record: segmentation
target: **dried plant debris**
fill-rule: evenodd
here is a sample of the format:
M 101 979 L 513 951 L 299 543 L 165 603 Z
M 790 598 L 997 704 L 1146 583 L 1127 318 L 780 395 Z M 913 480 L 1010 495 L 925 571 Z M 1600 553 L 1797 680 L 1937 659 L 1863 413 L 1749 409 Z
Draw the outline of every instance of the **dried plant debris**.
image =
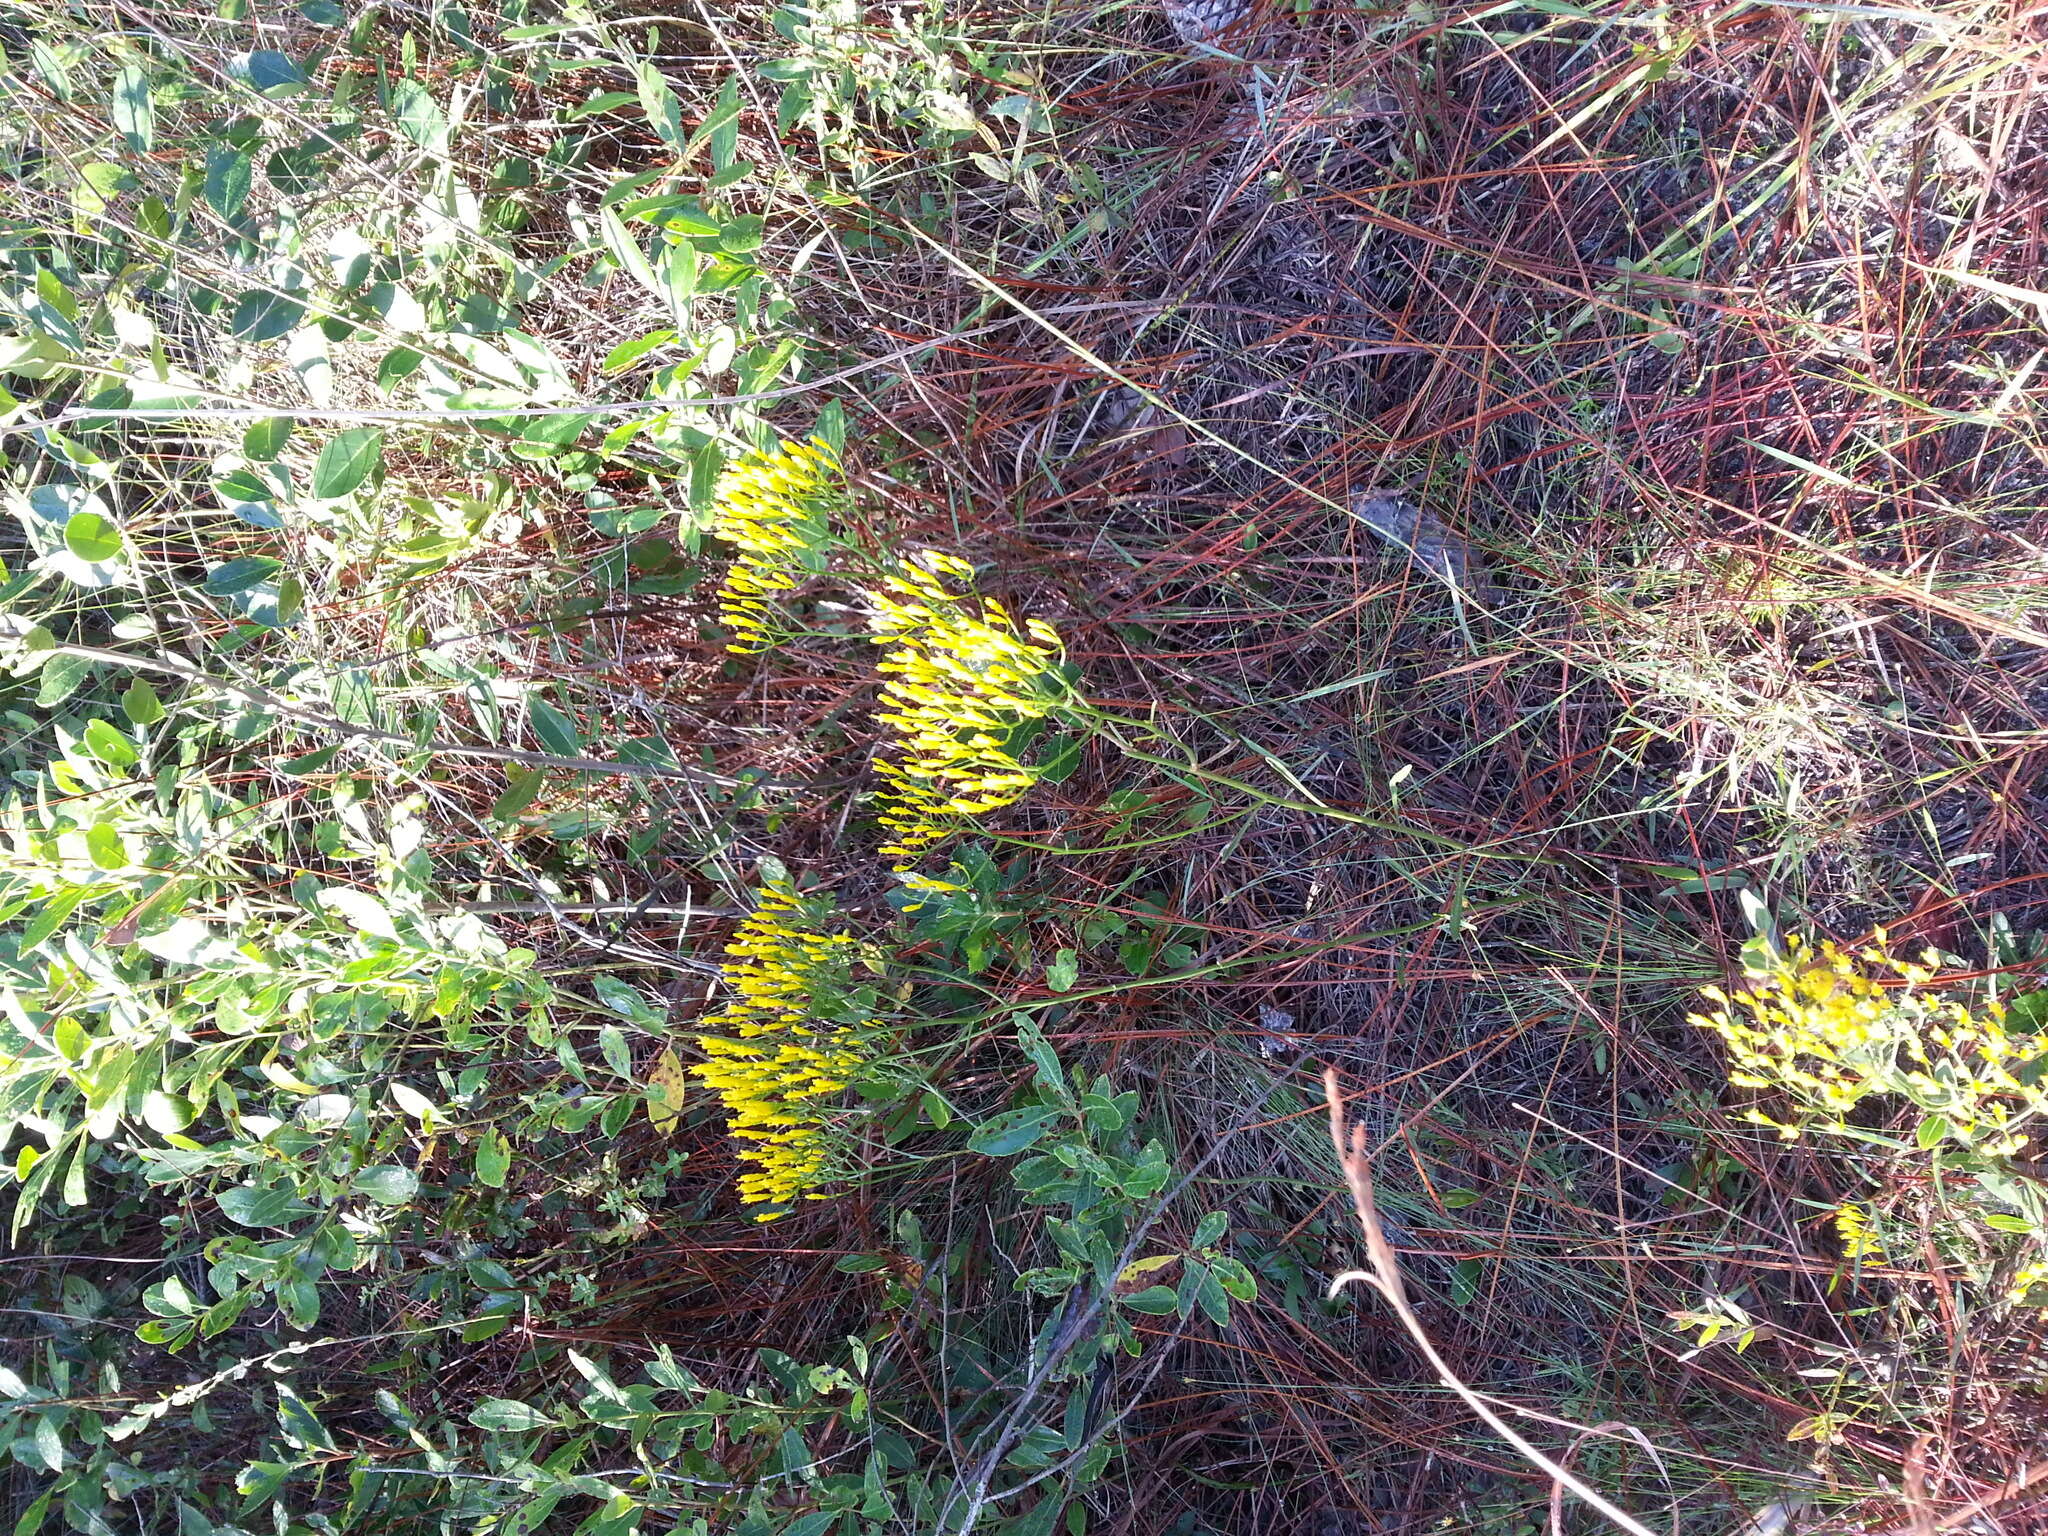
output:
M 1247 31 L 1255 9 L 1252 0 L 1161 0 L 1164 14 L 1178 37 L 1189 46 L 1216 45 L 1219 41 L 1239 40 Z
M 1434 514 L 1404 498 L 1382 493 L 1353 500 L 1350 507 L 1352 514 L 1381 537 L 1403 549 L 1418 568 L 1451 586 L 1463 600 L 1483 608 L 1493 608 L 1502 596 L 1473 550 Z

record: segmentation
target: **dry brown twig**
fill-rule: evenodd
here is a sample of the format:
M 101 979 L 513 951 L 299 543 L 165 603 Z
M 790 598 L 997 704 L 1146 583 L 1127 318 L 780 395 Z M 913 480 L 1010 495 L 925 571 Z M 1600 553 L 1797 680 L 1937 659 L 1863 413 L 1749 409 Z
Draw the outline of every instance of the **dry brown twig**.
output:
M 1364 1126 L 1347 1126 L 1335 1068 L 1326 1067 L 1324 1075 L 1332 1139 L 1351 1194 L 1366 1246 L 1368 1269 L 1342 1272 L 1333 1279 L 1328 1291 L 1333 1297 L 1354 1281 L 1365 1283 L 1386 1301 L 1443 1385 L 1523 1457 L 1631 1536 L 1657 1536 L 1650 1528 L 1600 1494 L 1564 1466 L 1522 1437 L 1454 1372 L 1438 1352 L 1407 1297 L 1398 1262 L 1385 1237 L 1377 1213 Z

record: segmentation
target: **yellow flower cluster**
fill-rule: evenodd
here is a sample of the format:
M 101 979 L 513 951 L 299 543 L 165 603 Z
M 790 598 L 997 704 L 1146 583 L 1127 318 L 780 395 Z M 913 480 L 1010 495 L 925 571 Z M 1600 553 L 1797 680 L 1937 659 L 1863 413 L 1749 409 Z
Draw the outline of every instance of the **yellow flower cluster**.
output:
M 728 650 L 743 654 L 760 652 L 773 643 L 772 621 L 779 596 L 798 587 L 804 575 L 822 568 L 822 552 L 830 536 L 828 515 L 843 499 L 843 480 L 836 454 L 824 440 L 816 437 L 804 442 L 785 442 L 766 452 L 747 455 L 726 468 L 716 488 L 712 534 L 736 546 L 739 552 L 719 590 L 719 622 L 734 632 Z
M 1041 620 L 1018 621 L 1000 605 L 973 592 L 971 565 L 952 555 L 932 554 L 854 584 L 871 615 L 872 640 L 883 649 L 879 720 L 892 742 L 880 763 L 883 852 L 912 886 L 944 888 L 946 883 L 911 872 L 920 855 L 955 830 L 959 820 L 1014 804 L 1042 775 L 1019 758 L 1030 726 L 1080 705 L 1066 677 L 1061 637 Z M 875 1022 L 848 998 L 858 943 L 846 932 L 830 932 L 816 908 L 772 881 L 755 912 L 743 922 L 725 951 L 729 1002 L 702 1021 L 704 1062 L 692 1070 L 722 1098 L 731 1134 L 745 1143 L 739 1194 L 768 1220 L 837 1179 L 828 1105 L 872 1059 L 867 1035 Z M 732 631 L 731 652 L 756 653 L 773 645 L 780 599 L 824 567 L 835 540 L 830 518 L 847 504 L 838 456 L 815 437 L 740 458 L 719 479 L 712 532 L 739 551 L 719 592 L 719 621 Z
M 701 1021 L 708 1033 L 697 1038 L 707 1059 L 692 1070 L 722 1097 L 732 1135 L 750 1144 L 738 1154 L 756 1167 L 739 1178 L 739 1192 L 746 1203 L 782 1207 L 800 1198 L 823 1198 L 816 1189 L 835 1178 L 826 1101 L 843 1091 L 868 1058 L 861 1027 L 819 1017 L 820 996 L 838 997 L 849 989 L 858 943 L 848 932 L 818 933 L 816 918 L 792 894 L 770 888 L 726 946 L 725 980 L 733 995 L 723 1008 Z M 756 1219 L 770 1220 L 783 1212 L 771 1209 Z
M 893 755 L 878 762 L 877 771 L 886 782 L 879 818 L 887 839 L 881 851 L 906 872 L 927 849 L 950 834 L 959 818 L 993 811 L 1018 801 L 1040 778 L 1040 772 L 1020 761 L 1013 744 L 1018 731 L 1075 703 L 1061 665 L 1065 652 L 1056 630 L 1037 618 L 1019 624 L 999 602 L 948 586 L 971 581 L 972 566 L 951 555 L 933 554 L 884 578 L 880 590 L 868 592 L 874 641 L 886 648 L 879 669 L 885 677 L 878 720 L 895 736 Z
M 1868 1229 L 1868 1215 L 1861 1206 L 1854 1202 L 1845 1202 L 1834 1213 L 1834 1225 L 1845 1256 L 1851 1259 L 1883 1259 L 1882 1243 Z
M 1690 1021 L 1720 1035 L 1732 1057 L 1730 1080 L 1738 1085 L 1782 1092 L 1797 1106 L 1795 1116 L 1782 1123 L 1752 1110 L 1752 1120 L 1775 1126 L 1787 1141 L 1813 1127 L 1855 1134 L 1845 1119 L 1867 1097 L 1902 1096 L 1922 1111 L 1922 1144 L 1930 1145 L 1952 1132 L 1981 1155 L 2009 1155 L 2024 1142 L 2017 1125 L 2048 1110 L 2048 1088 L 2021 1077 L 2023 1069 L 2048 1057 L 2048 1036 L 2008 1033 L 2005 1009 L 1994 999 L 1974 1010 L 1961 999 L 1930 988 L 1937 958 L 1930 952 L 1919 965 L 1890 957 L 1880 946 L 1849 953 L 1828 942 L 1815 951 L 1795 937 L 1770 964 L 1748 974 L 1748 985 L 1731 996 L 1716 987 L 1701 990 L 1719 1009 Z

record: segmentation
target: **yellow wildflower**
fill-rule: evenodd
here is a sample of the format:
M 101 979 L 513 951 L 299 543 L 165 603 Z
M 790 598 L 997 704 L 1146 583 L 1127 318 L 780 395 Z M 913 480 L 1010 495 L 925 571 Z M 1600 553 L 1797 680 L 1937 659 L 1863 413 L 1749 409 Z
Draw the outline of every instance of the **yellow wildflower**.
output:
M 767 452 L 749 454 L 726 468 L 716 488 L 712 534 L 736 546 L 739 552 L 719 589 L 719 622 L 734 632 L 728 650 L 741 654 L 760 652 L 773 643 L 772 621 L 781 595 L 797 588 L 805 575 L 823 568 L 823 551 L 830 537 L 829 514 L 844 502 L 844 484 L 836 454 L 823 439 L 814 437 L 804 442 L 786 442 Z
M 1845 1256 L 1853 1260 L 1868 1258 L 1881 1260 L 1883 1256 L 1882 1244 L 1868 1229 L 1868 1215 L 1856 1202 L 1845 1202 L 1834 1213 L 1833 1218 L 1836 1232 Z
M 2048 1283 L 2048 1263 L 2030 1262 L 2021 1267 L 2014 1275 L 2007 1292 L 2008 1299 L 2016 1303 L 2025 1304 L 2035 1288 Z
M 1690 1022 L 1718 1033 L 1730 1052 L 1733 1084 L 1781 1092 L 1793 1102 L 1796 1113 L 1783 1123 L 1754 1111 L 1751 1118 L 1774 1127 L 1787 1140 L 1814 1126 L 1856 1136 L 1846 1117 L 1868 1097 L 1904 1097 L 1921 1111 L 1921 1144 L 1931 1146 L 1953 1132 L 1982 1154 L 2007 1155 L 2021 1147 L 2020 1123 L 2048 1112 L 2048 1093 L 2028 1068 L 2048 1057 L 2048 1034 L 2013 1034 L 2006 1027 L 2006 1010 L 1993 998 L 1977 1007 L 1931 986 L 1938 958 L 1930 952 L 1920 965 L 1894 958 L 1877 946 L 1850 953 L 1827 941 L 1816 951 L 1794 936 L 1780 956 L 1748 975 L 1748 986 L 1731 996 L 1714 987 L 1701 990 L 1719 1008 Z
M 956 557 L 933 553 L 923 565 L 905 567 L 868 593 L 874 642 L 886 648 L 879 669 L 885 677 L 878 719 L 895 737 L 893 754 L 876 765 L 886 783 L 880 819 L 888 839 L 881 850 L 905 872 L 927 848 L 949 835 L 959 818 L 983 814 L 1013 804 L 1034 786 L 1042 772 L 1021 762 L 1019 737 L 1028 727 L 1071 708 L 1076 701 L 1062 667 L 1065 652 L 1056 630 L 1036 618 L 1020 624 L 999 602 L 948 587 L 970 581 L 973 567 Z
M 818 915 L 789 892 L 770 888 L 726 947 L 725 981 L 733 994 L 722 1009 L 706 1017 L 698 1043 L 708 1059 L 692 1070 L 722 1097 L 731 1135 L 747 1144 L 738 1155 L 755 1166 L 739 1178 L 739 1193 L 747 1204 L 785 1206 L 800 1198 L 825 1198 L 818 1190 L 836 1177 L 827 1107 L 869 1060 L 862 1021 L 850 1023 L 821 1016 L 821 1010 L 843 1009 L 858 943 L 848 932 L 817 932 Z M 782 1212 L 773 1209 L 757 1218 L 768 1221 Z

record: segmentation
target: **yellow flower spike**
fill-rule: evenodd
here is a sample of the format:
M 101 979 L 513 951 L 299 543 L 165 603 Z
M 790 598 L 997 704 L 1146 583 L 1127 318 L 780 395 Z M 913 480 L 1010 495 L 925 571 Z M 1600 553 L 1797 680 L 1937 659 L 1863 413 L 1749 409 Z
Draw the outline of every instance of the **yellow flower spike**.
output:
M 887 838 L 882 850 L 904 874 L 963 817 L 985 814 L 1014 803 L 1035 785 L 1040 774 L 1019 761 L 1007 745 L 1015 731 L 1064 711 L 1075 701 L 1057 667 L 1064 655 L 1056 630 L 1039 619 L 1020 625 L 1002 604 L 947 586 L 972 580 L 973 567 L 956 556 L 934 553 L 883 578 L 880 592 L 869 593 L 872 636 L 885 650 L 879 669 L 885 679 L 877 719 L 894 736 L 894 751 L 876 766 L 884 782 L 879 819 Z
M 850 933 L 819 933 L 805 925 L 818 921 L 788 894 L 770 889 L 726 946 L 725 977 L 731 996 L 722 1008 L 702 1020 L 698 1043 L 707 1059 L 692 1070 L 722 1098 L 729 1133 L 744 1144 L 737 1156 L 754 1166 L 738 1178 L 739 1196 L 749 1205 L 787 1206 L 802 1198 L 822 1198 L 819 1189 L 838 1180 L 827 1100 L 840 1093 L 871 1057 L 864 1035 L 870 1021 L 850 1024 L 818 1017 L 819 1005 L 848 992 L 858 945 Z M 781 1211 L 758 1213 L 757 1220 L 773 1220 Z
M 1833 1222 L 1845 1256 L 1853 1260 L 1866 1258 L 1883 1259 L 1882 1243 L 1868 1231 L 1868 1214 L 1856 1202 L 1846 1202 L 1834 1212 Z
M 728 650 L 743 654 L 760 652 L 774 644 L 772 598 L 796 588 L 812 567 L 808 562 L 830 537 L 828 516 L 845 502 L 843 478 L 835 452 L 821 438 L 785 443 L 765 452 L 750 454 L 732 463 L 721 475 L 715 492 L 712 533 L 739 551 L 719 590 L 719 622 L 734 632 Z

